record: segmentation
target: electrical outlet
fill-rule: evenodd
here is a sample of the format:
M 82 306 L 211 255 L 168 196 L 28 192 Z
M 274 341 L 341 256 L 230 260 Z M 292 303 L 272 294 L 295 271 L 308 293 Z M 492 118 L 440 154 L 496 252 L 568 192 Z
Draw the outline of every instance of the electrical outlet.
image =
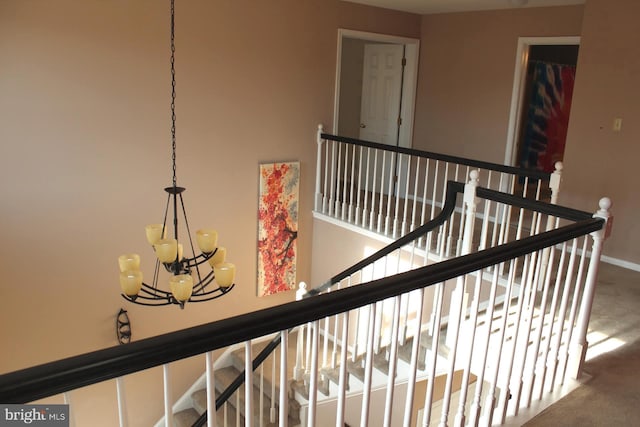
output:
M 622 118 L 615 118 L 613 122 L 612 130 L 615 132 L 620 132 L 622 127 Z

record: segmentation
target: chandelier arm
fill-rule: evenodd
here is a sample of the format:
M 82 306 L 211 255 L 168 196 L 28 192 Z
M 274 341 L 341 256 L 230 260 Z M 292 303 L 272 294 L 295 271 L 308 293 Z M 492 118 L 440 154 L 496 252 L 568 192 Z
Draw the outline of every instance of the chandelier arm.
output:
M 172 292 L 164 291 L 160 289 L 150 286 L 143 282 L 142 287 L 140 291 L 153 296 L 157 297 L 161 296 L 165 298 L 172 296 Z M 144 297 L 141 295 L 139 295 L 139 297 Z M 143 298 L 147 298 L 149 297 L 145 297 Z
M 159 274 L 160 265 L 160 261 L 156 258 L 153 280 L 151 288 L 156 289 L 157 289 L 158 280 Z M 149 285 L 144 285 L 147 286 Z
M 151 303 L 143 302 L 138 300 L 139 297 L 135 299 L 136 300 L 130 298 L 124 294 L 121 294 L 126 300 L 135 304 L 147 306 L 163 306 L 173 304 L 178 304 L 174 302 L 166 302 L 168 301 L 159 302 L 161 300 L 155 300 L 158 301 L 157 303 Z
M 202 291 L 204 291 L 208 285 L 212 283 L 215 278 L 214 273 L 214 271 L 212 270 L 200 281 L 195 284 L 193 288 L 193 292 L 196 293 L 202 292 L 201 294 L 206 293 Z
M 195 255 L 195 251 L 194 247 L 190 228 L 182 195 L 182 193 L 179 193 L 180 203 L 182 210 L 185 223 L 185 226 L 191 250 L 191 253 Z M 198 282 L 202 282 L 202 278 L 198 266 L 202 263 L 197 263 L 191 266 L 195 267 L 198 278 Z M 187 264 L 188 268 L 190 266 Z
M 213 252 L 209 253 L 203 253 L 198 255 L 191 258 L 183 258 L 182 263 L 187 267 L 195 267 L 200 265 L 204 263 L 214 256 L 218 249 L 216 248 Z
M 236 284 L 232 284 L 230 287 L 224 288 L 219 287 L 215 289 L 205 293 L 199 294 L 193 296 L 188 300 L 191 302 L 198 302 L 211 300 L 222 296 L 231 291 Z M 215 295 L 210 297 L 209 295 Z M 208 298 L 202 298 L 206 296 Z

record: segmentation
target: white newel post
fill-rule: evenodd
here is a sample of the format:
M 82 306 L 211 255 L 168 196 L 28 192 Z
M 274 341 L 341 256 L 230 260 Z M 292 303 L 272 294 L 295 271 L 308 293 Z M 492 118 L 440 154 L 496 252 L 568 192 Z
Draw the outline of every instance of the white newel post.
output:
M 551 174 L 550 179 L 549 185 L 551 192 L 550 204 L 557 204 L 562 177 L 563 163 L 559 161 L 555 163 L 555 171 Z
M 322 137 L 323 129 L 323 125 L 319 123 L 318 127 L 316 140 L 317 144 L 317 160 L 316 173 L 315 196 L 315 203 L 314 208 L 316 212 L 321 212 L 323 204 L 322 203 L 321 183 L 322 169 L 322 147 L 323 141 Z
M 568 371 L 572 378 L 577 379 L 580 375 L 588 346 L 588 343 L 586 339 L 592 306 L 595 293 L 595 288 L 599 266 L 603 243 L 610 235 L 613 219 L 609 211 L 611 204 L 611 200 L 607 197 L 600 199 L 599 205 L 600 209 L 594 214 L 594 217 L 604 218 L 606 222 L 602 229 L 592 233 L 593 242 L 590 261 L 586 278 L 584 292 L 582 298 L 574 337 L 571 345 L 569 366 Z
M 476 191 L 479 182 L 478 178 L 479 174 L 477 170 L 472 170 L 469 175 L 469 180 L 464 189 L 464 203 L 466 208 L 464 230 L 461 252 L 462 256 L 470 253 L 472 249 L 474 228 L 477 205 Z M 459 320 L 463 317 L 458 313 L 464 313 L 464 307 L 466 307 L 467 296 L 465 290 L 464 279 L 456 281 L 456 287 L 452 293 L 449 314 L 449 323 L 447 329 L 446 345 L 450 347 L 453 346 L 458 335 L 458 329 L 461 324 Z
M 563 163 L 559 161 L 555 163 L 555 171 L 550 175 L 549 187 L 551 191 L 550 202 L 552 204 L 557 204 L 562 177 Z M 541 279 L 538 285 L 538 290 L 542 290 L 543 282 L 546 275 L 547 267 L 549 263 L 550 248 L 545 248 L 541 255 L 541 271 L 540 275 Z M 556 221 L 553 216 L 548 216 L 545 230 L 549 231 L 555 228 Z

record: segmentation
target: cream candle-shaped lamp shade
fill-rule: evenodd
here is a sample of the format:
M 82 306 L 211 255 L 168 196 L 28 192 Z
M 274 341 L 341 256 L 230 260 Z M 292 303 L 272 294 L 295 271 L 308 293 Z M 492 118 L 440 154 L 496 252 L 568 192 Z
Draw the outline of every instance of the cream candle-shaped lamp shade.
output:
M 143 279 L 142 272 L 138 270 L 127 270 L 120 273 L 120 282 L 121 288 L 124 294 L 129 296 L 133 296 L 137 295 L 141 288 Z
M 210 253 L 214 251 L 217 245 L 218 235 L 217 231 L 212 229 L 202 229 L 196 231 L 196 235 L 197 243 L 200 249 L 204 253 Z
M 214 255 L 209 258 L 208 261 L 211 267 L 213 268 L 218 264 L 223 263 L 226 259 L 226 248 L 224 247 L 219 247 Z
M 191 275 L 187 274 L 183 274 L 179 275 L 171 276 L 169 283 L 171 291 L 175 299 L 182 302 L 186 301 L 191 297 L 193 289 L 193 279 Z
M 178 260 L 182 260 L 183 258 L 183 245 L 178 243 L 177 248 Z
M 164 228 L 164 224 L 150 224 L 145 227 L 146 237 L 149 244 L 154 245 L 160 240 L 166 237 L 166 232 L 163 232 Z
M 138 254 L 125 254 L 120 256 L 119 256 L 118 260 L 119 266 L 120 271 L 122 272 L 130 270 L 134 271 L 140 269 L 140 258 Z
M 160 261 L 164 263 L 172 263 L 176 260 L 178 247 L 177 239 L 160 239 L 154 246 L 157 256 Z
M 223 262 L 218 264 L 214 266 L 214 270 L 215 278 L 218 284 L 222 288 L 226 288 L 230 286 L 234 283 L 235 275 L 235 265 L 231 263 L 227 262 Z

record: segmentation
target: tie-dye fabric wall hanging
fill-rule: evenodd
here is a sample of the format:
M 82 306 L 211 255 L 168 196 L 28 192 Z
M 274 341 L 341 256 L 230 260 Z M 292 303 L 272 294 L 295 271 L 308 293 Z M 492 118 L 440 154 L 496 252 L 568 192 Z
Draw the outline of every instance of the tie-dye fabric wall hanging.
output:
M 298 228 L 299 168 L 299 161 L 289 163 L 273 163 L 260 165 L 260 188 L 258 222 L 258 296 L 269 295 L 284 291 L 295 289 L 296 271 L 296 248 Z
M 525 127 L 523 135 L 520 166 L 531 169 L 543 170 L 547 172 L 553 172 L 555 163 L 561 160 L 564 152 L 576 70 L 574 66 L 532 61 L 533 72 L 530 101 L 525 120 Z

